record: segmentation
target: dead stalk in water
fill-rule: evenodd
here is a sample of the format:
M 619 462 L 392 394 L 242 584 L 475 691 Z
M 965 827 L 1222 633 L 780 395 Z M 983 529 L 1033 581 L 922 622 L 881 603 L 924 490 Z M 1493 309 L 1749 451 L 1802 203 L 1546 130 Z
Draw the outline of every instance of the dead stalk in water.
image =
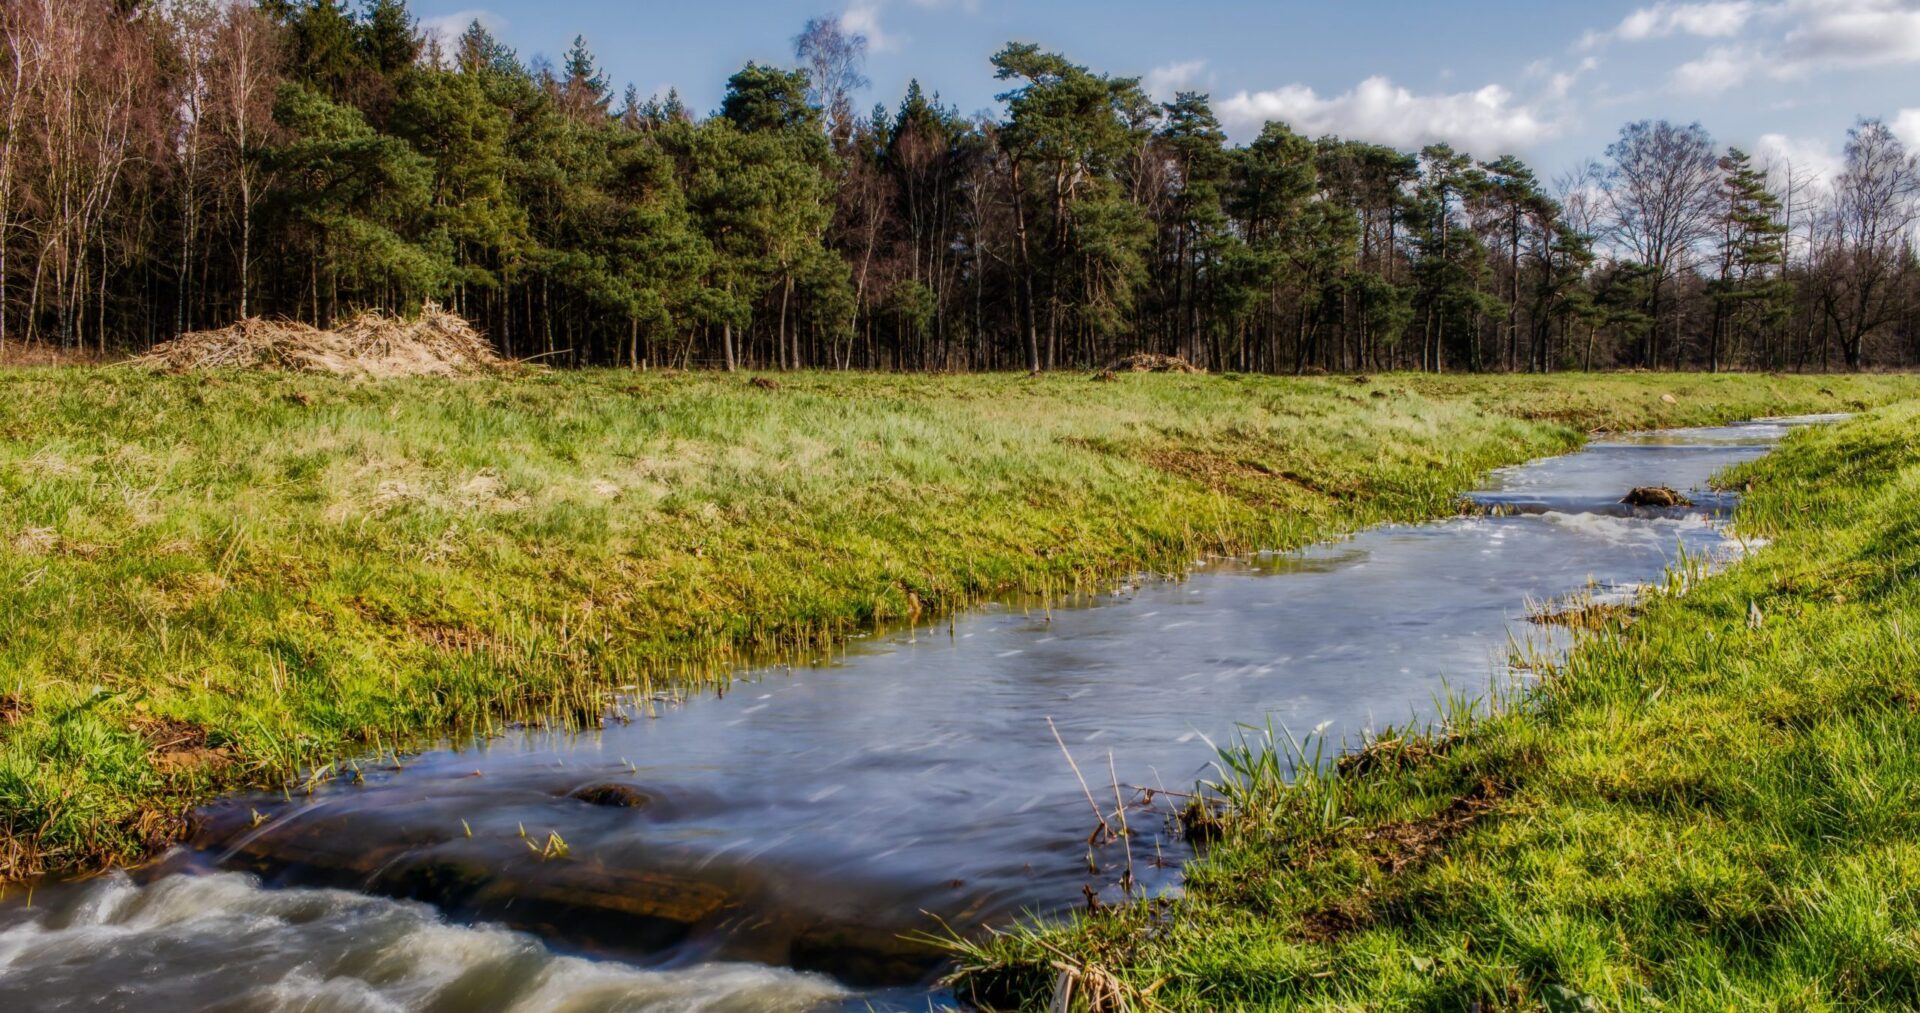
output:
M 1055 739 L 1081 786 L 1085 797 L 1096 816 L 1101 829 L 1111 838 L 1113 832 L 1074 759 L 1064 743 L 1051 716 L 1047 716 L 1046 720 Z
M 1124 895 L 1131 897 L 1135 883 L 1132 850 L 1132 842 L 1126 814 L 1126 807 L 1117 778 L 1113 754 L 1110 750 L 1108 756 L 1109 762 L 1110 780 L 1116 799 L 1116 814 L 1120 824 L 1120 831 L 1126 854 L 1126 872 L 1122 885 Z

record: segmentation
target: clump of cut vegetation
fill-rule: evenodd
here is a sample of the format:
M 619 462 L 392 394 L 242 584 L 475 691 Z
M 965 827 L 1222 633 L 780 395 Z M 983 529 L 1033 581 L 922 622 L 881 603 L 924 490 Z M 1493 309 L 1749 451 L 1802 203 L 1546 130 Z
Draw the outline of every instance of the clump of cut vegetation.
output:
M 369 310 L 328 330 L 296 322 L 249 318 L 222 329 L 188 333 L 160 345 L 134 361 L 139 365 L 169 370 L 268 369 L 378 379 L 414 376 L 466 376 L 500 372 L 508 367 L 489 341 L 464 319 L 429 303 L 417 317 L 409 319 Z
M 1202 373 L 1206 371 L 1195 366 L 1187 360 L 1178 356 L 1149 353 L 1138 353 L 1115 360 L 1104 372 L 1171 373 Z
M 1403 396 L 1364 399 L 1349 381 L 1164 374 L 1093 385 L 1077 374 L 957 376 L 783 373 L 777 396 L 727 375 L 605 371 L 371 381 L 292 371 L 0 370 L 0 834 L 0 873 L 10 877 L 136 860 L 169 841 L 184 808 L 227 786 L 277 783 L 344 757 L 389 753 L 527 718 L 599 721 L 612 688 L 723 679 L 743 660 L 817 651 L 875 624 L 914 622 L 997 595 L 1071 595 L 1141 571 L 1177 572 L 1203 554 L 1290 547 L 1374 523 L 1445 515 L 1485 470 L 1576 447 L 1584 429 L 1687 424 L 1826 407 L 1819 384 L 1881 403 L 1916 390 L 1907 378 L 1652 377 L 1379 378 Z
M 1399 733 L 1329 770 L 1309 750 L 1269 737 L 1223 750 L 1216 835 L 1177 901 L 1124 906 L 1062 924 L 1024 928 L 962 949 L 962 989 L 994 1005 L 1041 1007 L 1057 995 L 1060 966 L 1115 983 L 1105 994 L 1151 992 L 1155 1007 L 1170 1009 L 1596 1009 L 1915 1008 L 1920 999 L 1920 667 L 1920 443 L 1920 405 L 1904 404 L 1840 426 L 1800 432 L 1779 452 L 1725 477 L 1752 488 L 1736 515 L 1741 530 L 1772 543 L 1733 570 L 1644 601 L 1635 624 L 1598 623 L 1563 665 L 1528 693 L 1491 707 L 1457 702 L 1424 738 Z
M 1625 504 L 1640 507 L 1663 508 L 1688 507 L 1693 505 L 1691 500 L 1680 492 L 1666 486 L 1633 487 L 1621 502 Z

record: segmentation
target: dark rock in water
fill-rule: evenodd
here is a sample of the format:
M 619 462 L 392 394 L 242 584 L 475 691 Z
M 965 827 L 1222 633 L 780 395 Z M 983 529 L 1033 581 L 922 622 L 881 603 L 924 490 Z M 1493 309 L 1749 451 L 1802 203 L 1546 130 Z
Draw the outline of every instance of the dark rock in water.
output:
M 614 783 L 604 783 L 587 786 L 569 793 L 569 797 L 597 806 L 632 808 L 641 808 L 651 804 L 653 798 L 629 785 Z
M 591 834 L 581 834 L 578 847 L 560 858 L 544 856 L 534 844 L 543 827 L 523 836 L 494 824 L 471 829 L 463 819 L 423 820 L 406 807 L 354 811 L 322 807 L 273 807 L 273 819 L 261 820 L 253 807 L 269 803 L 257 798 L 228 800 L 196 811 L 192 844 L 227 869 L 251 873 L 271 885 L 337 888 L 435 905 L 456 922 L 486 922 L 557 939 L 584 953 L 624 959 L 685 951 L 702 959 L 757 962 L 828 974 L 854 987 L 895 987 L 930 982 L 948 956 L 927 934 L 939 926 L 913 904 L 897 905 L 897 887 L 891 881 L 799 876 L 658 846 L 629 849 L 595 847 Z M 627 784 L 599 781 L 567 794 L 593 805 L 673 807 L 672 793 L 652 797 Z M 954 898 L 954 910 L 979 910 L 984 894 Z
M 1689 499 L 1672 488 L 1662 486 L 1636 487 L 1621 501 L 1631 506 L 1660 508 L 1685 507 L 1694 505 Z

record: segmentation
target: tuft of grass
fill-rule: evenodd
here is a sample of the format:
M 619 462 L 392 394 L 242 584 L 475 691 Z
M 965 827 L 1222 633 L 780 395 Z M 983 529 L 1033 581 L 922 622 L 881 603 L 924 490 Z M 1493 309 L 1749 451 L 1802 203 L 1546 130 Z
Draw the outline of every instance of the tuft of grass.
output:
M 1068 596 L 1141 571 L 1176 573 L 1201 554 L 1291 547 L 1370 524 L 1444 514 L 1486 469 L 1574 448 L 1588 429 L 1688 424 L 1890 401 L 1917 389 L 1905 377 L 1620 377 L 1291 379 L 1129 375 L 1101 385 L 1077 377 L 784 374 L 773 389 L 738 376 L 580 372 L 458 382 L 72 368 L 0 372 L 0 879 L 135 861 L 179 837 L 187 807 L 232 786 L 292 784 L 347 757 L 397 754 L 446 736 L 485 735 L 512 721 L 598 722 L 615 686 L 642 697 L 722 679 L 745 660 L 818 653 L 852 631 L 927 618 L 998 595 Z
M 1799 432 L 1778 452 L 1723 477 L 1750 490 L 1736 516 L 1743 533 L 1770 543 L 1735 569 L 1704 579 L 1683 572 L 1641 607 L 1635 624 L 1599 623 L 1560 667 L 1523 697 L 1455 711 L 1422 735 L 1404 736 L 1329 771 L 1291 742 L 1256 741 L 1224 749 L 1219 790 L 1232 804 L 1181 897 L 958 944 L 961 986 L 991 1006 L 1039 1008 L 1055 996 L 1060 966 L 1097 968 L 1122 996 L 1153 987 L 1152 1004 L 1167 1009 L 1914 1009 L 1920 1004 L 1920 583 L 1920 405 L 1901 404 L 1839 426 Z

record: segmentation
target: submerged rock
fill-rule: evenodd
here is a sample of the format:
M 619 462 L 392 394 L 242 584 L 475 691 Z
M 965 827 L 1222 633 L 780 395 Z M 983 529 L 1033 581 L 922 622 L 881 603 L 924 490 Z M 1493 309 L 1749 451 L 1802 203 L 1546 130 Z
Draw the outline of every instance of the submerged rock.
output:
M 616 783 L 603 783 L 583 787 L 569 793 L 569 797 L 597 806 L 629 808 L 640 808 L 650 805 L 653 800 L 651 796 L 629 785 Z
M 1632 506 L 1662 508 L 1693 506 L 1691 500 L 1672 488 L 1663 486 L 1650 486 L 1648 487 L 1637 487 L 1631 490 L 1622 502 Z

